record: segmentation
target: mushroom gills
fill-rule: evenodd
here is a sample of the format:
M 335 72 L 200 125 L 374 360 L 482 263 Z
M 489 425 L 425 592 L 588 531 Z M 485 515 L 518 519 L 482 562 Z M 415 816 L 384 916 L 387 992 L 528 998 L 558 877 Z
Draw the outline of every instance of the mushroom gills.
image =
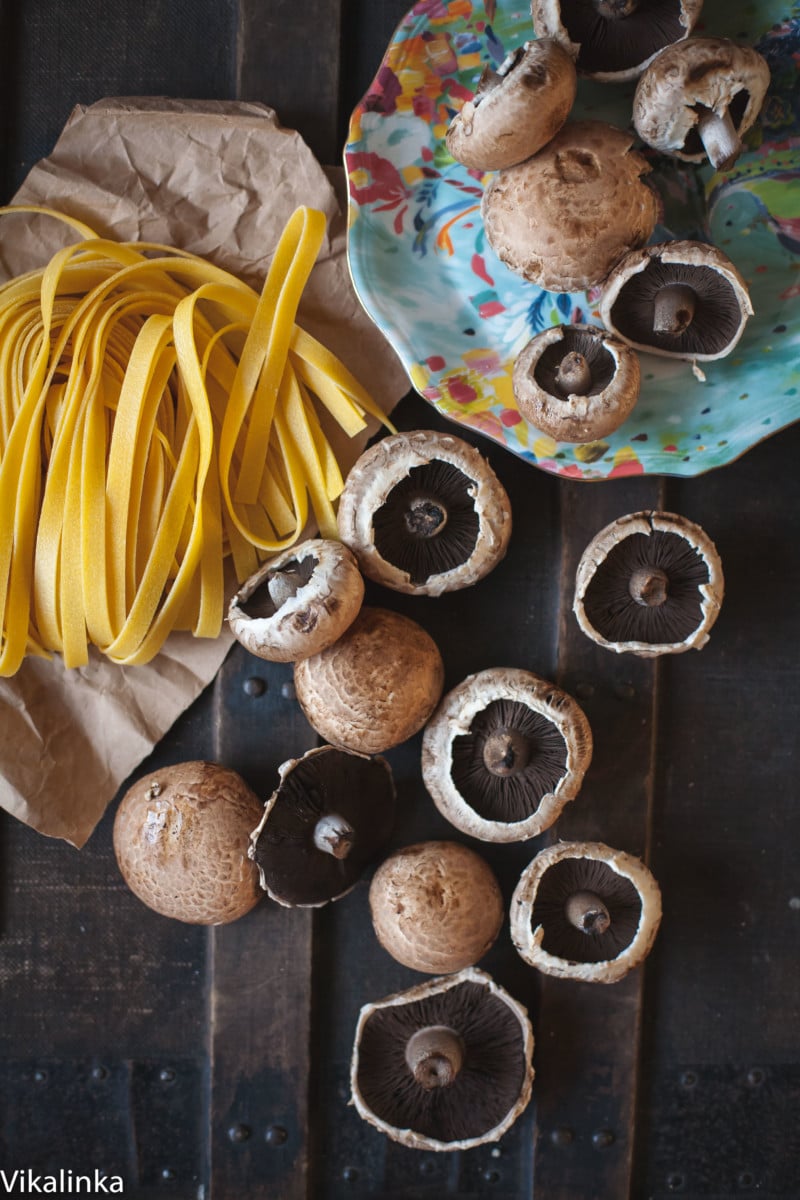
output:
M 606 348 L 598 336 L 575 330 L 565 326 L 561 340 L 546 347 L 536 361 L 533 372 L 536 383 L 544 390 L 553 396 L 565 398 L 571 394 L 596 395 L 603 391 L 614 377 L 615 365 L 613 356 Z M 587 372 L 589 377 L 588 385 L 581 386 Z M 576 360 L 581 359 L 585 368 Z
M 535 812 L 544 796 L 553 792 L 567 771 L 567 748 L 562 734 L 552 722 L 523 703 L 509 700 L 494 700 L 473 717 L 468 733 L 455 737 L 452 744 L 451 777 L 457 790 L 469 806 L 484 819 L 512 823 L 524 820 Z
M 650 535 L 635 533 L 616 544 L 598 566 L 584 596 L 584 609 L 591 624 L 609 642 L 639 642 L 657 645 L 681 643 L 697 629 L 703 618 L 699 587 L 709 581 L 708 567 L 698 552 L 680 535 L 662 530 L 654 530 Z M 649 590 L 648 579 L 654 580 L 652 598 L 664 594 L 663 602 L 653 604 L 641 599 L 642 589 L 635 581 L 642 580 L 645 591 Z M 667 581 L 659 585 L 662 574 Z
M 524 1038 L 520 1022 L 508 1005 L 479 984 L 466 982 L 448 990 L 407 1004 L 378 1009 L 371 1014 L 363 1029 L 359 1054 L 358 1085 L 364 1101 L 379 1118 L 398 1129 L 408 1129 L 443 1142 L 456 1142 L 480 1136 L 497 1126 L 517 1103 L 525 1078 Z M 457 1036 L 463 1047 L 463 1062 L 448 1086 L 427 1087 L 417 1081 L 407 1060 L 407 1047 L 419 1031 L 442 1026 Z
M 468 561 L 476 546 L 480 522 L 473 500 L 477 484 L 454 465 L 434 458 L 430 463 L 411 468 L 406 477 L 393 487 L 373 518 L 374 542 L 379 554 L 388 562 L 408 575 L 413 584 L 422 584 L 432 576 L 453 570 Z
M 319 561 L 311 554 L 299 559 L 292 558 L 274 571 L 270 571 L 250 596 L 239 604 L 241 611 L 250 619 L 270 618 L 282 607 L 284 603 L 309 582 Z
M 562 0 L 560 8 L 562 22 L 572 42 L 581 44 L 576 64 L 578 71 L 587 74 L 629 71 L 645 62 L 665 46 L 685 37 L 687 30 L 681 18 L 682 6 L 678 0 L 640 0 L 632 4 L 623 0 Z
M 615 329 L 625 338 L 640 345 L 649 345 L 690 357 L 694 355 L 713 355 L 723 352 L 736 336 L 741 318 L 741 311 L 733 287 L 719 272 L 710 267 L 662 262 L 658 257 L 652 257 L 642 270 L 631 276 L 622 287 L 611 309 L 611 318 Z M 691 291 L 694 297 L 694 310 L 684 328 L 677 322 L 674 332 L 656 329 L 658 299 L 665 291 L 677 287 Z
M 542 949 L 552 956 L 577 963 L 590 963 L 608 961 L 618 957 L 631 943 L 636 935 L 641 915 L 641 899 L 635 886 L 605 863 L 587 858 L 565 858 L 555 863 L 546 870 L 539 884 L 531 918 L 532 928 L 543 928 Z M 599 919 L 588 919 L 582 927 L 578 923 L 578 914 L 593 912 L 590 902 L 601 905 Z

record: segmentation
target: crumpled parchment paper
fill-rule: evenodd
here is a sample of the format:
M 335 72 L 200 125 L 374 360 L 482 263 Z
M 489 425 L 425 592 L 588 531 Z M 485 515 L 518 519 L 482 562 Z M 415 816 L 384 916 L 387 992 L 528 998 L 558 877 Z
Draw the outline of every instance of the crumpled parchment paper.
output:
M 51 155 L 34 167 L 11 203 L 45 205 L 79 218 L 103 236 L 170 244 L 197 253 L 260 287 L 283 226 L 298 204 L 318 208 L 328 216 L 328 234 L 300 305 L 298 322 L 339 356 L 388 412 L 410 387 L 395 353 L 361 307 L 351 283 L 346 260 L 346 219 L 332 180 L 342 185 L 341 172 L 324 171 L 298 134 L 282 128 L 274 112 L 261 104 L 233 102 L 185 102 L 157 99 L 112 99 L 74 110 Z M 171 635 L 162 653 L 147 666 L 120 668 L 93 650 L 88 667 L 66 671 L 57 655 L 50 661 L 28 658 L 14 678 L 0 680 L 0 806 L 41 832 L 82 846 L 120 785 L 215 675 L 232 641 L 226 630 L 217 640 L 196 639 L 185 633 Z M 57 249 L 75 238 L 69 230 L 47 217 L 15 215 L 0 217 L 0 279 L 42 266 Z M 346 467 L 359 455 L 367 436 L 351 441 L 342 435 L 336 442 L 337 455 Z

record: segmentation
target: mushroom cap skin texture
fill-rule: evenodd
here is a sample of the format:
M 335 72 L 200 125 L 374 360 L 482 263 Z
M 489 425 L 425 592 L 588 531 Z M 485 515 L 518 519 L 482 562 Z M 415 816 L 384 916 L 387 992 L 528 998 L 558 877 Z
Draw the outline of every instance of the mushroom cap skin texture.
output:
M 340 640 L 325 651 L 295 664 L 294 678 L 297 697 L 310 724 L 323 738 L 338 748 L 364 754 L 378 754 L 410 738 L 424 725 L 440 698 L 444 680 L 444 668 L 440 652 L 427 632 L 410 618 L 379 608 L 366 606 Z
M 703 0 L 646 0 L 625 4 L 617 0 L 608 0 L 605 8 L 621 10 L 624 15 L 615 18 L 598 11 L 604 5 L 580 0 L 532 0 L 531 9 L 534 28 L 538 37 L 551 37 L 559 40 L 575 59 L 578 73 L 603 82 L 619 83 L 635 79 L 662 48 L 688 37 L 700 15 Z
M 703 114 L 713 115 L 718 122 L 728 115 L 731 123 L 729 153 L 721 152 L 714 164 L 719 170 L 729 170 L 742 148 L 739 139 L 758 118 L 770 81 L 770 70 L 766 61 L 756 50 L 723 38 L 703 37 L 672 45 L 657 55 L 639 79 L 633 101 L 633 123 L 642 140 L 655 149 L 685 161 L 701 163 L 707 160 Z
M 608 436 L 624 422 L 636 404 L 640 388 L 640 368 L 637 354 L 618 338 L 595 326 L 574 324 L 553 326 L 534 336 L 516 358 L 513 373 L 514 395 L 520 412 L 535 428 L 561 442 L 584 443 Z M 575 389 L 568 376 L 560 376 L 559 367 L 568 356 L 577 356 L 580 371 L 580 359 L 590 381 L 586 388 Z
M 256 862 L 261 886 L 273 900 L 287 907 L 319 907 L 348 893 L 391 835 L 395 811 L 395 791 L 391 769 L 382 757 L 369 758 L 324 746 L 310 750 L 300 758 L 288 760 L 279 767 L 280 785 L 266 803 L 260 821 L 250 835 L 250 857 Z
M 380 440 L 360 457 L 349 473 L 338 506 L 339 535 L 355 554 L 362 572 L 374 581 L 400 592 L 435 596 L 472 585 L 488 574 L 506 553 L 512 525 L 509 497 L 485 458 L 469 444 L 450 434 L 422 430 L 391 435 Z
M 600 645 L 618 653 L 630 652 L 642 657 L 654 657 L 702 648 L 709 641 L 709 632 L 717 618 L 724 594 L 724 580 L 721 562 L 714 544 L 702 528 L 678 514 L 644 511 L 624 516 L 601 530 L 587 546 L 580 560 L 576 576 L 574 611 L 582 632 Z M 638 602 L 630 590 L 637 571 L 665 572 L 665 596 Z
M 352 552 L 340 543 L 330 539 L 312 539 L 284 551 L 268 561 L 242 585 L 231 601 L 227 619 L 234 636 L 252 654 L 268 661 L 293 662 L 320 652 L 335 642 L 354 620 L 363 602 L 364 583 Z
M 482 171 L 492 171 L 519 163 L 535 153 L 550 140 L 566 120 L 574 102 L 577 86 L 576 71 L 570 55 L 559 43 L 550 38 L 527 42 L 507 58 L 496 71 L 486 68 L 481 77 L 474 98 L 466 101 L 451 123 L 446 136 L 447 149 L 453 158 L 470 168 Z
M 351 1069 L 352 1102 L 361 1117 L 393 1140 L 413 1149 L 437 1151 L 464 1150 L 499 1140 L 524 1110 L 530 1099 L 534 1073 L 532 1065 L 534 1037 L 526 1009 L 482 971 L 472 968 L 424 983 L 361 1008 L 358 1020 Z M 406 1059 L 406 1045 L 415 1032 L 430 1027 L 452 1031 L 461 1042 L 463 1055 L 461 1068 L 449 1087 L 425 1088 L 417 1082 Z
M 261 897 L 256 868 L 248 857 L 249 833 L 262 813 L 262 803 L 237 773 L 211 762 L 190 761 L 159 769 L 137 780 L 121 799 L 114 821 L 113 842 L 119 868 L 130 889 L 149 907 L 164 916 L 192 924 L 217 925 L 234 921 L 252 909 Z
M 505 916 L 502 894 L 494 873 L 485 861 L 471 849 L 454 842 L 433 841 L 402 848 L 384 861 L 373 876 L 368 897 L 377 940 L 394 959 L 411 969 L 431 974 L 454 972 L 473 965 L 487 953 L 497 938 Z
M 527 840 L 553 825 L 566 803 L 577 796 L 592 755 L 592 734 L 587 718 L 577 703 L 561 689 L 530 672 L 514 668 L 494 668 L 468 677 L 447 694 L 426 728 L 423 739 L 422 768 L 424 784 L 441 814 L 460 831 L 480 840 L 506 843 Z
M 511 939 L 524 961 L 548 975 L 595 983 L 615 983 L 644 960 L 652 946 L 662 917 L 660 888 L 648 868 L 638 858 L 600 843 L 561 843 L 543 849 L 523 872 L 511 901 Z M 580 898 L 588 896 L 603 901 L 609 925 L 601 932 L 583 931 L 565 916 L 570 896 Z
M 567 122 L 551 141 L 529 160 L 496 173 L 483 193 L 482 214 L 486 236 L 495 253 L 509 268 L 544 289 L 555 292 L 578 292 L 600 283 L 627 252 L 645 244 L 653 233 L 659 213 L 659 198 L 642 178 L 652 168 L 633 148 L 634 135 L 599 120 Z
M 692 241 L 675 241 L 645 247 L 627 254 L 605 281 L 599 307 L 601 319 L 608 329 L 638 350 L 662 356 L 682 358 L 692 361 L 711 361 L 728 355 L 738 343 L 753 309 L 745 281 L 729 258 L 714 245 Z M 653 329 L 657 299 L 663 289 L 674 284 L 688 288 L 694 295 L 694 307 L 690 321 L 676 332 L 657 332 Z

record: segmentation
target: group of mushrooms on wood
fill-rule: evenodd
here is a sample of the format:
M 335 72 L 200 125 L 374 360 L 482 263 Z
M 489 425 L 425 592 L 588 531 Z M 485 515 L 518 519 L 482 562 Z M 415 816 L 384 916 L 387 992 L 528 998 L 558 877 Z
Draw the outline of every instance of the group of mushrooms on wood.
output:
M 730 171 L 743 149 L 742 137 L 759 116 L 770 80 L 768 64 L 756 50 L 720 37 L 689 37 L 701 12 L 700 0 L 532 0 L 534 39 L 515 49 L 497 69 L 485 68 L 473 96 L 453 118 L 445 138 L 451 156 L 473 170 L 492 173 L 480 206 L 487 240 L 504 265 L 547 292 L 577 292 L 600 287 L 599 314 L 603 327 L 559 324 L 533 337 L 514 360 L 513 387 L 518 410 L 537 429 L 561 442 L 586 443 L 609 435 L 627 419 L 639 397 L 641 375 L 637 351 L 692 361 L 694 373 L 704 379 L 699 364 L 731 353 L 753 311 L 745 279 L 722 250 L 701 241 L 675 241 L 647 245 L 658 221 L 660 200 L 645 178 L 652 167 L 634 147 L 634 133 L 597 120 L 569 120 L 580 74 L 610 84 L 637 78 L 631 124 L 643 143 L 659 153 L 691 163 L 710 162 L 717 171 Z
M 592 754 L 592 731 L 580 706 L 559 687 L 524 669 L 494 668 L 469 676 L 444 696 L 443 656 L 420 624 L 395 612 L 362 604 L 365 576 L 397 591 L 433 596 L 477 583 L 504 558 L 511 533 L 510 498 L 482 454 L 454 435 L 417 431 L 386 436 L 364 453 L 348 476 L 339 509 L 339 541 L 311 539 L 269 560 L 232 600 L 227 618 L 234 634 L 251 653 L 270 661 L 293 661 L 296 695 L 309 722 L 327 743 L 281 765 L 279 786 L 264 805 L 235 773 L 210 763 L 183 763 L 139 779 L 121 801 L 114 825 L 115 850 L 123 875 L 140 899 L 165 915 L 207 924 L 231 920 L 250 910 L 264 892 L 281 905 L 318 906 L 345 895 L 388 843 L 394 819 L 395 791 L 391 769 L 381 754 L 422 730 L 422 779 L 438 810 L 458 831 L 478 840 L 504 843 L 528 840 L 553 825 L 564 805 L 578 794 Z M 352 1093 L 360 1114 L 407 1145 L 452 1150 L 499 1138 L 525 1106 L 531 1090 L 533 1034 L 524 1008 L 475 965 L 495 942 L 505 917 L 503 898 L 493 871 L 477 852 L 455 841 L 431 841 L 398 849 L 377 868 L 369 887 L 369 904 L 377 940 L 396 960 L 419 972 L 447 975 L 362 1009 L 352 1067 Z M 575 609 L 582 628 L 602 646 L 652 655 L 702 646 L 720 605 L 723 578 L 713 545 L 698 527 L 672 514 L 640 513 L 616 521 L 587 547 L 578 574 Z M 558 843 L 537 854 L 520 878 L 511 903 L 511 939 L 525 961 L 547 973 L 587 981 L 614 982 L 645 958 L 662 913 L 658 885 L 638 859 L 599 843 Z M 494 1062 L 503 1082 L 486 1087 L 486 1073 Z

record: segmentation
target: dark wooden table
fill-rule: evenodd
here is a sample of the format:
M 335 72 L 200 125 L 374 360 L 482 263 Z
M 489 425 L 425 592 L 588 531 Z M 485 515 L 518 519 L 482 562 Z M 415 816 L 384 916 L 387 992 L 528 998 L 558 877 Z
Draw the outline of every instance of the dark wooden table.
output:
M 798 954 L 800 950 L 798 596 L 800 589 L 800 426 L 781 433 L 729 467 L 689 481 L 650 478 L 593 485 L 559 482 L 484 441 L 479 443 L 510 493 L 516 525 L 508 558 L 473 590 L 435 601 L 370 590 L 370 598 L 417 618 L 442 646 L 449 686 L 485 666 L 518 665 L 554 679 L 582 701 L 593 728 L 597 750 L 581 796 L 547 837 L 526 845 L 482 848 L 509 897 L 522 866 L 551 837 L 595 838 L 647 857 L 664 890 L 664 924 L 647 966 L 610 989 L 546 979 L 522 964 L 505 931 L 482 965 L 530 1009 L 537 1035 L 535 1101 L 498 1147 L 439 1156 L 400 1148 L 361 1121 L 348 1103 L 348 1063 L 358 1007 L 420 979 L 380 951 L 371 934 L 364 881 L 344 901 L 318 911 L 285 910 L 267 901 L 236 925 L 208 930 L 167 921 L 146 910 L 119 880 L 111 847 L 113 806 L 81 854 L 2 818 L 0 918 L 0 1168 L 121 1174 L 129 1196 L 252 1200 L 484 1197 L 596 1200 L 800 1196 Z M 323 162 L 339 162 L 349 112 L 369 85 L 406 0 L 150 0 L 148 4 L 119 0 L 2 0 L 0 7 L 0 119 L 4 123 L 3 200 L 54 141 L 73 104 L 115 94 L 258 99 L 273 105 L 284 124 L 299 128 Z M 589 537 L 613 517 L 643 507 L 666 507 L 704 525 L 721 551 L 728 586 L 722 613 L 706 650 L 656 662 L 609 655 L 581 635 L 570 613 L 574 566 Z M 211 686 L 140 770 L 187 758 L 211 757 L 235 768 L 265 797 L 273 789 L 277 764 L 316 743 L 293 697 L 290 669 L 257 663 L 236 648 Z M 421 784 L 418 737 L 390 754 L 401 799 L 395 846 L 430 837 L 460 837 L 437 816 Z M 410 394 L 396 412 L 401 428 L 445 426 L 423 401 Z

